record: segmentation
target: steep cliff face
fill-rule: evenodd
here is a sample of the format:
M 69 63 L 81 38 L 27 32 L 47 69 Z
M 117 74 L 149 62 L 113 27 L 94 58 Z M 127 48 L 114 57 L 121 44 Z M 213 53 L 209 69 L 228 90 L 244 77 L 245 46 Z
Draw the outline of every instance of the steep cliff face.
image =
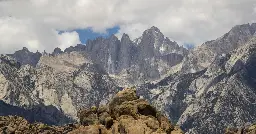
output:
M 35 67 L 39 60 L 42 55 L 40 52 L 36 52 L 36 53 L 31 52 L 25 47 L 22 48 L 24 49 L 15 52 L 14 54 L 9 54 L 10 57 L 12 57 L 20 63 L 22 64 L 20 65 L 26 65 L 28 64 Z
M 46 106 L 53 106 L 63 113 L 66 116 L 75 120 L 77 119 L 76 114 L 77 110 L 82 107 L 89 107 L 93 105 L 106 104 L 111 97 L 118 91 L 118 87 L 113 82 L 109 76 L 102 70 L 88 60 L 81 54 L 77 52 L 61 54 L 56 56 L 46 55 L 42 56 L 36 68 L 29 65 L 21 66 L 21 68 L 15 60 L 1 60 L 0 68 L 1 74 L 1 80 L 0 82 L 2 86 L 0 88 L 1 100 L 10 105 L 22 107 L 26 109 L 31 109 L 38 105 L 42 104 Z M 59 124 L 66 123 L 56 121 L 55 124 Z M 7 59 L 7 56 L 2 56 L 1 59 Z M 55 115 L 50 110 L 49 114 Z M 4 113 L 3 109 L 0 111 Z
M 209 66 L 214 60 L 216 56 L 219 56 L 223 54 L 226 54 L 236 49 L 241 46 L 242 46 L 254 36 L 255 36 L 256 23 L 254 23 L 250 24 L 238 25 L 232 28 L 229 32 L 225 34 L 221 37 L 215 40 L 210 41 L 206 42 L 200 46 L 189 52 L 187 59 L 186 57 L 186 61 L 181 69 L 185 72 L 194 72 L 199 71 Z
M 225 56 L 216 58 L 212 64 L 202 76 L 192 82 L 190 88 L 197 90 L 196 97 L 192 104 L 189 105 L 183 113 L 179 120 L 179 124 L 181 124 L 190 133 L 198 133 L 203 131 L 207 133 L 221 133 L 225 130 L 226 126 L 242 126 L 248 122 L 252 123 L 256 121 L 256 112 L 255 114 L 256 107 L 255 99 L 256 95 L 255 82 L 256 73 L 255 75 L 256 38 L 254 38 L 235 51 Z
M 156 80 L 160 78 L 170 70 L 169 68 L 178 64 L 181 63 L 184 57 L 188 53 L 186 49 L 180 46 L 175 42 L 170 40 L 161 33 L 159 29 L 155 27 L 151 27 L 151 28 L 145 31 L 142 36 L 134 41 L 131 41 L 127 34 L 123 34 L 121 40 L 117 40 L 119 39 L 113 35 L 108 38 L 104 38 L 100 37 L 94 40 L 89 40 L 86 44 L 86 46 L 80 45 L 73 47 L 67 48 L 64 52 L 70 52 L 75 51 L 80 52 L 84 52 L 87 57 L 100 66 L 115 79 L 123 86 L 128 85 L 144 83 L 144 81 Z
M 151 101 L 151 103 L 161 110 L 173 120 L 180 124 L 183 130 L 184 130 L 188 133 L 224 133 L 225 128 L 228 126 L 242 126 L 247 123 L 254 123 L 256 118 L 255 110 L 256 110 L 255 100 L 256 94 L 255 75 L 256 38 L 252 38 L 251 40 L 232 52 L 215 58 L 215 59 L 208 68 L 198 72 L 185 74 L 181 73 L 177 73 L 169 76 L 162 80 L 155 83 L 147 83 L 139 88 L 138 94 Z

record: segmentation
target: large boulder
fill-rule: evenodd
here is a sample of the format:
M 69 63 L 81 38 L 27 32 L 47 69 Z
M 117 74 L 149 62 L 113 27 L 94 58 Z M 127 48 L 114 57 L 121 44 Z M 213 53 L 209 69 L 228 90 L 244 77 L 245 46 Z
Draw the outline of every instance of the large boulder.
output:
M 143 99 L 139 99 L 139 98 L 136 94 L 136 90 L 134 89 L 127 88 L 122 91 L 121 91 L 110 101 L 109 106 L 110 115 L 115 119 L 121 116 L 122 115 L 130 115 L 136 118 L 140 115 L 145 115 L 150 116 L 148 115 L 155 116 L 156 116 L 156 109 L 150 105 L 147 101 Z
M 126 88 L 116 94 L 110 102 L 109 101 L 108 107 L 104 106 L 100 106 L 99 108 L 94 107 L 94 108 L 82 110 L 79 112 L 80 122 L 83 125 L 87 126 L 91 125 L 95 126 L 95 125 L 99 127 L 102 134 L 103 130 L 100 126 L 104 126 L 105 129 L 104 132 L 109 132 L 106 130 L 111 130 L 112 134 L 117 134 L 121 133 L 130 134 L 153 133 L 157 134 L 158 133 L 179 134 L 183 133 L 182 130 L 177 127 L 174 127 L 168 119 L 168 118 L 164 116 L 159 112 L 145 100 L 139 98 L 136 94 L 136 90 L 133 88 Z M 87 127 L 79 129 L 86 131 L 92 130 Z

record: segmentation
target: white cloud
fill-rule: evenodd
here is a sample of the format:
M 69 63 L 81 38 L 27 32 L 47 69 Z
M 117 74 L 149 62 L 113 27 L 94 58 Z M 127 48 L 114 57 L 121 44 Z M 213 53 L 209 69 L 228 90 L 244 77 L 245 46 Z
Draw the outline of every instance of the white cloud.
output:
M 79 39 L 79 36 L 77 32 L 73 31 L 74 32 L 67 32 L 63 33 L 58 36 L 58 40 L 60 43 L 59 48 L 61 48 L 63 50 L 68 47 L 71 46 L 78 44 L 79 44 L 81 43 Z
M 1 18 L 0 19 L 0 53 L 13 53 L 15 50 L 19 50 L 23 48 L 21 47 L 26 47 L 30 50 L 34 52 L 38 50 L 42 52 L 42 51 L 46 50 L 48 52 L 52 52 L 55 47 L 66 48 L 66 47 L 80 43 L 78 33 L 74 31 L 75 32 L 67 32 L 60 34 L 55 30 L 51 28 L 43 23 L 38 23 L 30 19 L 18 19 L 11 17 L 3 17 Z
M 120 40 L 123 34 L 124 33 L 128 34 L 131 39 L 134 39 L 140 37 L 144 31 L 145 30 L 149 28 L 149 26 L 141 24 L 133 24 L 129 25 L 122 25 L 121 24 L 120 29 L 119 31 L 116 35 Z
M 256 15 L 255 10 L 256 4 L 255 0 L 216 0 L 212 1 L 206 0 L 9 0 L 0 2 L 0 53 L 9 53 L 26 46 L 35 52 L 38 48 L 41 51 L 45 50 L 50 51 L 56 46 L 66 47 L 70 44 L 78 42 L 78 35 L 74 33 L 70 33 L 58 35 L 56 30 L 64 30 L 62 31 L 91 27 L 93 31 L 105 33 L 107 29 L 118 25 L 121 29 L 117 35 L 120 36 L 124 32 L 129 34 L 132 39 L 141 35 L 143 31 L 153 25 L 158 27 L 165 35 L 181 43 L 192 43 L 201 44 L 205 41 L 217 38 L 226 32 L 235 25 L 256 21 Z M 60 41 L 61 38 L 65 40 Z M 68 36 L 67 38 L 63 36 Z

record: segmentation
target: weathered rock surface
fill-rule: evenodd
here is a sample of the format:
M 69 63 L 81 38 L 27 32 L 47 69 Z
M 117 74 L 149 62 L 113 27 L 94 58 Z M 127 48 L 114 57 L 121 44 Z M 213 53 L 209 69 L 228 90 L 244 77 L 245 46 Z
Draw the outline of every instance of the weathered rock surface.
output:
M 177 122 L 186 133 L 224 133 L 226 126 L 242 126 L 247 123 L 252 123 L 256 122 L 256 106 L 255 99 L 256 95 L 255 84 L 256 73 L 255 75 L 256 38 L 252 38 L 252 39 L 234 51 L 224 55 L 215 58 L 215 59 L 209 67 L 201 71 L 194 73 L 182 74 L 184 73 L 178 73 L 171 75 L 160 81 L 153 83 L 148 83 L 138 87 L 138 95 L 142 96 L 148 100 L 172 120 Z
M 5 104 L 17 107 L 21 107 L 30 113 L 35 106 L 44 107 L 36 113 L 42 113 L 40 119 L 49 121 L 53 124 L 60 124 L 69 122 L 58 119 L 64 115 L 78 121 L 76 114 L 80 107 L 84 107 L 99 106 L 108 102 L 118 90 L 118 86 L 124 86 L 137 85 L 137 95 L 146 99 L 166 116 L 174 122 L 179 124 L 188 133 L 223 133 L 228 126 L 233 127 L 240 127 L 247 123 L 254 123 L 256 118 L 255 94 L 256 88 L 255 81 L 256 77 L 255 68 L 255 35 L 256 24 L 245 24 L 236 26 L 223 36 L 215 40 L 209 41 L 198 47 L 189 51 L 177 45 L 176 41 L 171 41 L 162 34 L 159 29 L 153 27 L 145 31 L 142 36 L 133 41 L 130 40 L 128 35 L 124 34 L 120 41 L 114 36 L 107 38 L 98 38 L 94 40 L 88 41 L 86 46 L 80 44 L 74 47 L 68 48 L 63 52 L 56 48 L 52 54 L 44 53 L 37 62 L 30 63 L 26 61 L 31 61 L 30 54 L 24 54 L 23 60 L 15 59 L 21 62 L 19 63 L 10 57 L 1 55 L 0 60 L 0 98 Z M 140 121 L 132 123 L 136 123 L 140 124 L 145 120 L 149 120 L 142 115 L 137 117 L 140 113 L 139 103 L 146 108 L 149 104 L 137 98 L 130 98 L 131 100 L 118 99 L 111 105 L 112 111 L 103 107 L 98 108 L 91 114 L 92 111 L 88 112 L 87 124 L 93 124 L 99 122 L 104 125 L 91 128 L 82 126 L 81 130 L 87 129 L 98 131 L 107 124 L 108 127 L 118 119 L 122 120 L 122 126 L 129 126 L 130 119 L 135 118 Z M 46 114 L 46 107 L 54 107 L 55 109 Z M 158 124 L 154 121 L 148 121 L 152 124 Z M 28 52 L 25 48 L 21 53 Z M 114 110 L 120 111 L 113 115 Z M 149 110 L 150 115 L 155 112 Z M 0 113 L 6 113 L 3 109 Z M 55 115 L 61 115 L 55 118 Z M 126 130 L 133 131 L 127 128 Z
M 34 53 L 29 51 L 26 47 L 23 47 L 23 49 L 15 52 L 14 54 L 9 54 L 8 56 L 12 57 L 16 60 L 22 65 L 26 65 L 28 64 L 35 67 L 38 62 L 39 61 L 41 56 L 43 55 L 39 52 Z
M 76 128 L 76 126 L 72 124 L 60 127 L 54 126 L 49 126 L 45 124 L 41 123 L 37 123 L 31 124 L 26 120 L 24 118 L 16 116 L 0 116 L 0 133 L 7 134 L 39 134 L 37 133 L 44 134 L 60 134 L 67 133 L 71 131 Z
M 254 124 L 255 125 L 251 125 L 239 128 L 227 128 L 225 132 L 225 134 L 256 134 L 256 125 Z
M 150 134 L 183 134 L 182 130 L 178 127 L 171 124 L 169 120 L 158 112 L 157 112 L 155 108 L 148 104 L 148 102 L 142 99 L 139 99 L 135 92 L 135 90 L 131 89 L 125 89 L 119 92 L 109 103 L 109 107 L 103 106 L 98 108 L 94 106 L 89 109 L 86 109 L 79 111 L 80 124 L 71 124 L 63 126 L 49 126 L 41 123 L 37 123 L 31 124 L 23 118 L 16 116 L 0 116 L 0 133 L 18 133 L 33 134 L 40 133 L 44 134 L 51 133 L 58 134 L 62 133 L 75 134 L 144 134 L 142 133 Z
M 89 40 L 86 44 L 86 46 L 82 45 L 78 45 L 74 47 L 67 48 L 64 52 L 70 52 L 75 51 L 80 52 L 84 52 L 87 57 L 97 64 L 101 66 L 107 73 L 111 74 L 112 78 L 118 81 L 119 85 L 126 86 L 143 83 L 147 81 L 159 79 L 163 75 L 170 71 L 170 67 L 174 66 L 182 62 L 185 55 L 187 55 L 187 50 L 181 46 L 178 45 L 175 41 L 171 41 L 161 33 L 159 29 L 155 27 L 151 27 L 150 29 L 146 30 L 140 38 L 136 39 L 141 41 L 131 41 L 128 35 L 124 33 L 120 41 L 115 35 L 113 35 L 107 39 L 100 37 L 93 40 Z
M 190 72 L 194 72 L 202 70 L 208 67 L 214 61 L 216 57 L 226 54 L 242 46 L 247 42 L 253 37 L 255 36 L 256 23 L 251 23 L 253 24 L 246 24 L 234 26 L 229 32 L 225 34 L 221 37 L 215 40 L 205 42 L 205 43 L 189 52 L 188 56 L 187 56 L 183 66 L 181 70 L 188 73 Z
M 80 122 L 84 125 L 93 125 L 101 123 L 107 128 L 118 127 L 118 129 L 112 131 L 123 131 L 123 133 L 144 133 L 161 132 L 170 133 L 174 128 L 174 127 L 167 118 L 162 115 L 144 99 L 140 99 L 136 94 L 135 89 L 125 89 L 117 93 L 108 105 L 108 108 L 100 107 L 99 108 L 93 107 L 87 111 L 86 109 L 79 112 Z
M 68 122 L 60 120 L 59 117 L 55 118 L 54 116 L 57 111 L 74 120 L 77 120 L 76 113 L 81 107 L 88 107 L 95 105 L 106 104 L 118 90 L 118 88 L 104 70 L 87 60 L 83 55 L 78 52 L 74 52 L 70 53 L 65 53 L 54 56 L 50 55 L 43 55 L 35 68 L 29 65 L 20 66 L 19 63 L 7 56 L 1 56 L 0 69 L 0 99 L 9 105 L 21 107 L 30 110 L 39 105 L 48 106 L 52 106 L 58 110 L 50 110 L 46 113 L 39 109 L 38 114 L 44 114 L 50 117 L 53 124 L 62 124 Z M 5 113 L 4 109 L 0 109 L 0 113 Z M 46 119 L 44 123 L 48 123 Z

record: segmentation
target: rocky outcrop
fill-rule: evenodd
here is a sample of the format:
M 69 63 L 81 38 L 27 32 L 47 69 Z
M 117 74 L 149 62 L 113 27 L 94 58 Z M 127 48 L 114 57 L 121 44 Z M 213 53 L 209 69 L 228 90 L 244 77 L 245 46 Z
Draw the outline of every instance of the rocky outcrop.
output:
M 206 68 L 214 61 L 215 57 L 223 55 L 228 53 L 242 46 L 247 42 L 253 37 L 255 36 L 256 23 L 251 23 L 253 24 L 246 24 L 234 26 L 229 32 L 225 34 L 221 37 L 215 40 L 205 42 L 205 43 L 189 52 L 188 56 L 187 56 L 183 66 L 181 70 L 187 73 L 194 72 L 202 70 Z
M 42 114 L 42 116 L 47 118 L 41 121 L 47 123 L 48 119 L 54 124 L 64 124 L 70 121 L 60 120 L 60 117 L 55 118 L 55 112 L 59 112 L 72 120 L 77 120 L 76 112 L 82 107 L 89 107 L 95 105 L 97 106 L 102 104 L 106 104 L 119 89 L 105 71 L 85 58 L 83 55 L 78 52 L 74 52 L 70 53 L 65 53 L 54 56 L 50 55 L 46 55 L 42 56 L 36 68 L 29 65 L 21 66 L 14 60 L 9 60 L 6 55 L 1 57 L 0 70 L 0 99 L 9 105 L 23 108 L 29 111 L 39 105 L 50 106 L 56 109 L 58 111 L 52 110 L 47 111 L 39 110 L 37 114 Z
M 255 51 L 256 47 L 256 38 L 254 38 L 235 51 L 227 55 L 220 57 L 216 58 L 212 64 L 202 76 L 197 79 L 191 84 L 189 88 L 196 89 L 195 98 L 192 103 L 188 106 L 181 116 L 178 123 L 184 128 L 188 128 L 185 130 L 191 133 L 199 133 L 203 131 L 210 133 L 223 133 L 223 132 L 227 126 L 242 126 L 247 123 L 251 123 L 256 122 L 256 116 L 255 109 L 256 111 L 255 99 L 256 95 L 255 88 L 255 59 L 254 61 L 256 55 Z
M 123 86 L 144 83 L 145 81 L 149 81 L 158 79 L 169 71 L 171 67 L 181 63 L 184 57 L 188 53 L 186 49 L 179 45 L 174 41 L 172 41 L 163 35 L 158 28 L 153 26 L 149 29 L 145 31 L 141 37 L 135 40 L 141 40 L 139 41 L 131 41 L 128 35 L 124 33 L 120 41 L 114 34 L 108 38 L 104 38 L 100 37 L 93 40 L 88 40 L 85 46 L 80 44 L 74 47 L 70 47 L 65 50 L 65 52 L 70 52 L 74 51 L 79 52 L 84 52 L 87 58 L 91 60 L 96 64 L 102 67 L 107 73 L 111 74 L 112 78 L 116 80 L 119 85 Z
M 77 134 L 113 134 L 140 134 L 144 133 L 161 134 L 183 134 L 182 130 L 177 126 L 174 127 L 166 117 L 162 115 L 153 107 L 146 101 L 138 98 L 134 89 L 125 89 L 119 92 L 110 102 L 108 106 L 104 106 L 98 107 L 94 106 L 89 109 L 86 109 L 79 111 L 80 124 L 71 124 L 63 126 L 49 126 L 41 123 L 37 123 L 31 124 L 23 118 L 15 116 L 0 116 L 0 133 L 23 133 L 27 134 L 46 133 L 54 133 L 58 134 L 62 133 Z
M 57 46 L 57 49 L 56 47 L 52 53 L 53 56 L 56 56 L 63 53 L 63 51 L 59 48 Z
M 107 128 L 113 129 L 109 132 L 120 133 L 129 133 L 134 134 L 139 133 L 137 134 L 144 133 L 159 133 L 163 132 L 166 133 L 170 133 L 174 130 L 174 126 L 172 126 L 168 119 L 162 115 L 144 99 L 140 99 L 136 94 L 135 89 L 125 89 L 122 91 L 118 92 L 116 96 L 112 99 L 108 105 L 110 107 L 98 107 L 100 108 L 93 107 L 88 110 L 84 110 L 80 111 L 79 115 L 81 124 L 86 125 L 95 125 L 101 123 Z
M 255 125 L 251 125 L 239 128 L 227 128 L 225 132 L 225 134 L 255 134 L 256 132 L 256 125 L 254 124 Z
M 24 47 L 22 48 L 24 49 L 15 52 L 14 54 L 9 54 L 8 56 L 12 57 L 13 58 L 17 61 L 22 65 L 27 65 L 27 64 L 35 67 L 39 60 L 42 55 L 40 52 L 38 52 L 34 53 L 29 51 L 28 48 Z
M 0 133 L 7 134 L 14 134 L 12 133 L 19 134 L 36 134 L 40 133 L 41 134 L 60 134 L 67 133 L 71 131 L 76 128 L 76 126 L 72 124 L 60 127 L 55 126 L 51 126 L 41 123 L 36 123 L 30 124 L 28 121 L 21 117 L 15 116 L 0 116 Z
M 151 82 L 138 87 L 138 95 L 142 96 L 148 100 L 172 120 L 177 122 L 186 133 L 214 133 L 219 134 L 224 133 L 226 127 L 231 126 L 242 126 L 247 123 L 251 123 L 256 122 L 256 116 L 255 109 L 256 111 L 255 100 L 256 95 L 255 84 L 255 79 L 256 75 L 255 72 L 256 38 L 252 38 L 252 39 L 234 51 L 225 55 L 217 56 L 208 68 L 198 72 L 184 74 L 180 72 L 171 75 L 160 81 Z

